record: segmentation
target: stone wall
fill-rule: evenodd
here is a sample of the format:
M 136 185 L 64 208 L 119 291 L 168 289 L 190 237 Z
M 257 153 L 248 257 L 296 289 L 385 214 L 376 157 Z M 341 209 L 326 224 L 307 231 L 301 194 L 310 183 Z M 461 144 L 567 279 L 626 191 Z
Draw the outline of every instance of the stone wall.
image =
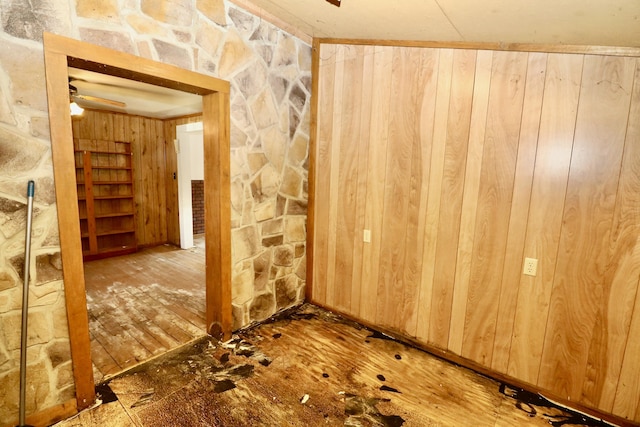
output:
M 74 398 L 62 275 L 45 90 L 42 32 L 47 31 L 219 77 L 231 81 L 231 189 L 234 329 L 266 318 L 276 311 L 302 301 L 304 294 L 308 151 L 311 68 L 311 46 L 227 1 L 215 0 L 43 0 L 34 3 L 21 0 L 0 0 L 2 27 L 0 45 L 0 426 L 15 424 L 17 417 L 21 295 L 26 207 L 26 186 L 29 179 L 36 180 L 36 190 L 32 245 L 27 412 L 40 411 Z

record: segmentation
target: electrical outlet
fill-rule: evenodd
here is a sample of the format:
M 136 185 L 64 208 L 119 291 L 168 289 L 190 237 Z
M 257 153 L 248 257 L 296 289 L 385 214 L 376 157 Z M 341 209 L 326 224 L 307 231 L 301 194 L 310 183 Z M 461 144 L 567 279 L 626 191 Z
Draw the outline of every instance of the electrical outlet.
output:
M 538 261 L 537 259 L 529 258 L 525 258 L 524 263 L 523 273 L 524 275 L 535 276 L 537 275 L 537 267 Z
M 363 235 L 363 241 L 369 243 L 371 242 L 371 230 L 365 229 Z

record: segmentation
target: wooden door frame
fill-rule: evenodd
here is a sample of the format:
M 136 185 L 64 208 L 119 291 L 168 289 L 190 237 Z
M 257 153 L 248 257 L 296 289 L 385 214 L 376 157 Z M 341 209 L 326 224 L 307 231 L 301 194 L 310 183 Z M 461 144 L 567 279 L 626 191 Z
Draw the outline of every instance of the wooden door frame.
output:
M 203 123 L 205 170 L 206 318 L 207 332 L 217 338 L 229 338 L 232 326 L 231 293 L 230 151 L 230 139 L 229 82 L 173 66 L 56 35 L 44 33 L 44 53 L 53 163 L 65 297 L 77 407 L 78 411 L 87 407 L 95 402 L 95 387 L 91 360 L 89 330 L 78 209 L 72 129 L 69 107 L 68 80 L 68 66 L 139 81 L 201 95 L 203 103 L 202 119 Z

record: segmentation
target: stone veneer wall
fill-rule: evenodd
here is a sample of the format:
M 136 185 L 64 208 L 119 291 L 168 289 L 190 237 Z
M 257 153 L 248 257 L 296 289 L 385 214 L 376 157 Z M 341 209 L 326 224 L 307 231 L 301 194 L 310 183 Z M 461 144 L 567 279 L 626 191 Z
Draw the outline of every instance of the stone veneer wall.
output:
M 43 0 L 34 3 L 21 0 L 0 0 L 2 26 L 0 45 L 0 426 L 14 425 L 17 418 L 21 295 L 26 207 L 26 185 L 29 178 L 36 181 L 31 270 L 27 413 L 39 411 L 74 398 L 54 191 L 43 62 L 42 31 L 47 31 L 219 77 L 231 81 L 231 136 L 233 307 L 235 329 L 266 318 L 279 310 L 302 301 L 304 295 L 309 119 L 311 80 L 311 46 L 227 1 L 215 0 Z
M 192 231 L 194 235 L 204 234 L 205 230 L 204 199 L 204 180 L 191 180 L 192 220 Z

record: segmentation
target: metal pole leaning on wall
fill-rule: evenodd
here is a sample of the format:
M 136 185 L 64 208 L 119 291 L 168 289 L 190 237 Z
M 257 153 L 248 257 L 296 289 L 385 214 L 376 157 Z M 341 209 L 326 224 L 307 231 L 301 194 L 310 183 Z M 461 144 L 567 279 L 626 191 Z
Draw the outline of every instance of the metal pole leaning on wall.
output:
M 28 183 L 27 194 L 27 216 L 25 246 L 24 275 L 22 310 L 21 348 L 20 369 L 20 393 L 19 416 L 19 427 L 27 427 L 25 424 L 26 378 L 27 346 L 28 298 L 30 262 L 31 240 L 32 217 L 33 209 L 34 187 L 34 181 L 30 180 Z

